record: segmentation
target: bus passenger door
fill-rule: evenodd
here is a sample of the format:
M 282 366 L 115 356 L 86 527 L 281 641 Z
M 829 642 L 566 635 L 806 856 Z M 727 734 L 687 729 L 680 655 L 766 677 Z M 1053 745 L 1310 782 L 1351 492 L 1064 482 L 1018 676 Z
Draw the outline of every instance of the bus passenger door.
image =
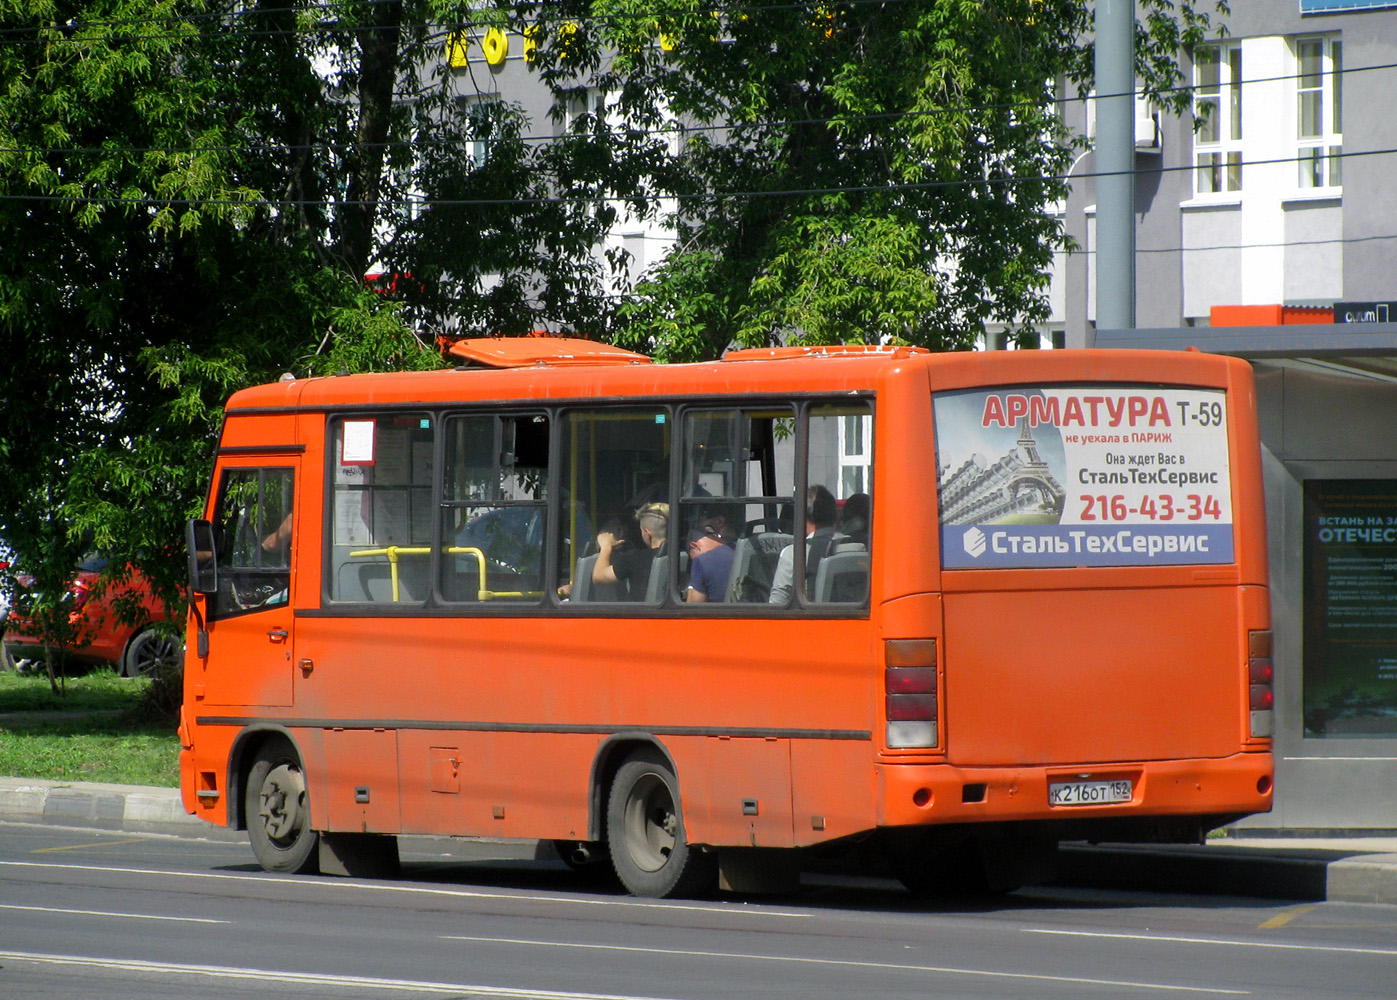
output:
M 217 549 L 218 591 L 209 597 L 205 608 L 209 634 L 208 655 L 200 665 L 201 674 L 190 687 L 195 701 L 208 705 L 291 706 L 294 632 L 290 590 L 294 532 L 292 519 L 296 470 L 294 465 L 264 466 L 222 467 L 213 526 Z

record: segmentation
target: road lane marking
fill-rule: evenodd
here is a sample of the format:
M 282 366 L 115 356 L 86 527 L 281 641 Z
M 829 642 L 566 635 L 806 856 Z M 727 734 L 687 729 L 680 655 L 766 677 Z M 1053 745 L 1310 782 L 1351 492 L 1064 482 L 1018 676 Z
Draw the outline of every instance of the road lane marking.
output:
M 1257 928 L 1263 930 L 1276 929 L 1284 926 L 1297 917 L 1305 914 L 1315 909 L 1315 906 L 1304 906 L 1280 913 L 1261 923 Z
M 111 866 L 0 860 L 0 867 L 167 877 L 200 880 L 253 883 L 264 887 L 269 884 L 311 886 L 333 891 L 367 891 L 453 898 L 526 902 L 563 903 L 593 907 L 619 907 L 705 913 L 758 918 L 764 920 L 776 918 L 811 919 L 814 913 L 751 907 L 743 903 L 697 903 L 678 900 L 655 902 L 630 897 L 596 898 L 453 889 L 380 883 L 338 878 L 285 876 L 270 873 L 242 874 L 219 872 L 189 872 L 141 869 Z
M 233 922 L 228 920 L 165 915 L 158 915 L 52 907 L 31 906 L 12 904 L 0 904 L 0 909 L 9 910 L 130 919 L 176 921 L 183 923 L 228 924 Z
M 1358 954 L 1391 957 L 1397 957 L 1397 949 L 1387 948 L 1367 948 L 1348 946 L 1311 945 L 1292 943 L 1216 939 L 1162 935 L 1080 931 L 1037 928 L 1023 928 L 1026 933 L 1095 938 L 1145 941 L 1149 942 L 1202 944 L 1229 947 L 1273 949 Z
M 441 935 L 443 940 L 648 954 L 669 956 L 828 966 L 902 972 L 913 972 L 1110 987 L 1227 995 L 1249 995 L 1251 991 L 1159 983 L 1124 981 L 955 967 L 760 954 L 578 943 L 457 935 Z
M 97 843 L 40 848 L 31 850 L 32 854 L 63 852 L 147 842 L 148 838 L 131 838 L 129 839 L 106 841 Z
M 530 989 L 523 987 L 498 987 L 469 984 L 291 972 L 272 970 L 59 955 L 0 951 L 0 961 L 27 962 L 148 974 L 171 974 L 286 984 L 425 992 L 488 997 L 504 1000 L 667 1000 L 660 997 Z

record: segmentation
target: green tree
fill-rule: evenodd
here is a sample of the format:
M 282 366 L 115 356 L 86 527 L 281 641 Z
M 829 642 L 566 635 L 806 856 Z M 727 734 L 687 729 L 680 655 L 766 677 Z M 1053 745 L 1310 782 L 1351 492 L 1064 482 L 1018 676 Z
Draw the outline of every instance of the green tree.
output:
M 1072 143 L 1055 116 L 1054 91 L 1088 82 L 1090 9 L 1066 0 L 904 0 L 716 5 L 655 0 L 343 0 L 0 0 L 0 351 L 0 531 L 44 592 L 59 592 L 79 553 L 91 545 L 108 555 L 114 576 L 135 565 L 177 600 L 180 526 L 201 500 L 224 401 L 235 389 L 281 376 L 439 365 L 428 340 L 438 324 L 476 333 L 520 333 L 545 324 L 636 346 L 667 360 L 715 357 L 727 344 L 894 340 L 942 348 L 966 346 L 987 321 L 1032 324 L 1045 317 L 1047 270 L 1062 232 L 1044 207 L 1060 196 Z M 451 34 L 493 25 L 531 32 L 536 78 L 551 91 L 562 136 L 538 142 L 518 106 L 467 104 L 442 55 Z M 1186 0 L 1141 0 L 1141 74 L 1158 90 L 1177 80 L 1176 52 L 1204 36 L 1209 21 Z M 625 255 L 594 250 L 623 212 L 649 219 L 664 211 L 677 237 L 675 251 L 634 290 L 624 288 Z M 584 89 L 604 91 L 611 109 L 575 112 Z M 489 141 L 484 163 L 464 154 L 473 141 Z M 373 290 L 363 280 L 371 268 L 389 276 Z
M 402 4 L 353 4 L 338 21 L 321 27 L 315 5 L 205 3 L 200 0 L 122 0 L 62 3 L 55 0 L 0 0 L 0 333 L 0 503 L 0 530 L 40 594 L 61 595 L 80 554 L 90 546 L 108 554 L 114 579 L 139 566 L 168 600 L 179 602 L 181 525 L 204 493 L 224 400 L 233 390 L 281 375 L 439 364 L 402 322 L 396 304 L 364 288 L 362 276 L 374 252 L 373 222 L 391 191 L 394 128 L 406 128 L 412 110 L 384 112 L 383 92 L 393 95 L 402 63 L 373 61 L 379 41 L 413 59 L 392 22 Z M 343 71 L 329 79 L 315 69 L 327 52 L 337 53 Z M 357 88 L 358 101 L 329 99 L 346 88 Z
M 1066 194 L 1064 177 L 1078 143 L 1062 126 L 1055 99 L 1091 83 L 1091 9 L 1076 0 L 930 0 L 715 4 L 694 0 L 553 0 L 494 5 L 499 16 L 536 32 L 538 74 L 555 92 L 555 117 L 578 86 L 606 93 L 612 126 L 595 130 L 586 148 L 594 173 L 574 176 L 596 199 L 653 217 L 668 196 L 679 200 L 671 219 L 677 247 L 616 309 L 615 340 L 673 361 L 712 357 L 727 345 L 896 341 L 944 349 L 969 347 L 988 321 L 1031 329 L 1048 315 L 1047 286 L 1053 251 L 1065 243 L 1059 223 L 1045 209 Z M 1209 15 L 1186 0 L 1139 0 L 1139 69 L 1150 91 L 1181 109 L 1177 55 L 1209 31 Z M 673 119 L 685 123 L 673 150 Z

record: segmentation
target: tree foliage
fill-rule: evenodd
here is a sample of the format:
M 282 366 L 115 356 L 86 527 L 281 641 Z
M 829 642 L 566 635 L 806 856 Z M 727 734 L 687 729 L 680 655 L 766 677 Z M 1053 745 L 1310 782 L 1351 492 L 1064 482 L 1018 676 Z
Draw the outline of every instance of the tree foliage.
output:
M 223 403 L 232 391 L 281 375 L 438 363 L 395 315 L 396 305 L 364 288 L 362 277 L 373 248 L 353 210 L 374 204 L 370 173 L 390 174 L 389 158 L 351 101 L 328 99 L 331 86 L 312 64 L 333 43 L 351 53 L 367 28 L 344 20 L 328 35 L 304 31 L 313 9 L 264 9 L 188 0 L 0 0 L 0 330 L 0 349 L 9 362 L 0 372 L 0 526 L 38 595 L 60 595 L 85 549 L 103 550 L 115 577 L 139 566 L 168 599 L 179 601 L 181 525 L 205 492 Z M 334 86 L 350 87 L 365 75 L 354 62 Z M 357 14 L 396 6 L 364 4 Z M 365 179 L 341 184 L 353 169 Z M 397 63 L 385 70 L 393 86 Z
M 555 117 L 578 86 L 607 94 L 608 120 L 589 143 L 591 157 L 611 163 L 596 175 L 591 196 L 644 217 L 667 213 L 678 238 L 674 251 L 619 304 L 613 329 L 616 340 L 672 360 L 712 357 L 726 345 L 897 341 L 940 349 L 969 347 L 989 322 L 1029 331 L 1048 316 L 1047 287 L 1053 252 L 1065 244 L 1060 222 L 1046 209 L 1067 194 L 1065 176 L 1080 142 L 1063 129 L 1058 100 L 1090 86 L 1092 11 L 1076 0 L 904 0 L 722 5 L 689 0 L 553 0 L 495 5 L 499 15 L 538 40 L 537 71 L 556 96 Z M 1185 0 L 1139 0 L 1138 67 L 1148 90 L 1175 109 L 1187 106 L 1187 94 L 1179 89 L 1178 52 L 1201 41 L 1211 28 L 1208 12 Z
M 438 365 L 430 340 L 439 327 L 474 333 L 519 333 L 543 326 L 614 340 L 671 361 L 714 357 L 731 343 L 890 341 L 965 348 L 989 321 L 1030 328 L 1046 317 L 1048 269 L 1063 232 L 1046 207 L 1061 197 L 1075 141 L 1063 131 L 1054 98 L 1090 82 L 1090 9 L 1072 0 L 860 0 L 718 5 L 682 0 L 0 0 L 0 351 L 0 529 L 41 591 L 58 593 L 84 548 L 102 549 L 117 575 L 136 565 L 173 599 L 178 593 L 180 525 L 203 496 L 224 400 L 235 389 L 281 376 Z M 445 67 L 448 40 L 491 26 L 529 33 L 531 78 L 552 97 L 552 130 L 509 102 L 472 102 L 472 80 Z M 1165 98 L 1177 78 L 1176 54 L 1212 30 L 1206 13 L 1188 0 L 1138 0 L 1142 79 Z M 597 254 L 598 241 L 621 220 L 667 222 L 676 240 L 666 260 L 628 288 L 624 253 Z M 385 282 L 366 289 L 363 275 L 378 269 Z

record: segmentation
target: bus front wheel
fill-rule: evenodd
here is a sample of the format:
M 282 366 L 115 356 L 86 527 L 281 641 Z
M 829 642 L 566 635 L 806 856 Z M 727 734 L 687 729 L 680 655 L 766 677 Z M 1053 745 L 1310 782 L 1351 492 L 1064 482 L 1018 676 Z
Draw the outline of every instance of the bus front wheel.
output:
M 685 838 L 676 776 L 667 761 L 655 750 L 646 750 L 631 756 L 617 771 L 608 799 L 607 834 L 613 866 L 623 886 L 634 895 L 661 898 L 707 894 L 716 885 L 716 855 L 696 850 Z
M 251 846 L 260 865 L 267 871 L 286 873 L 314 873 L 318 867 L 318 835 L 311 827 L 306 783 L 299 759 L 292 748 L 283 741 L 277 741 L 261 749 L 249 773 L 246 788 L 245 813 Z

